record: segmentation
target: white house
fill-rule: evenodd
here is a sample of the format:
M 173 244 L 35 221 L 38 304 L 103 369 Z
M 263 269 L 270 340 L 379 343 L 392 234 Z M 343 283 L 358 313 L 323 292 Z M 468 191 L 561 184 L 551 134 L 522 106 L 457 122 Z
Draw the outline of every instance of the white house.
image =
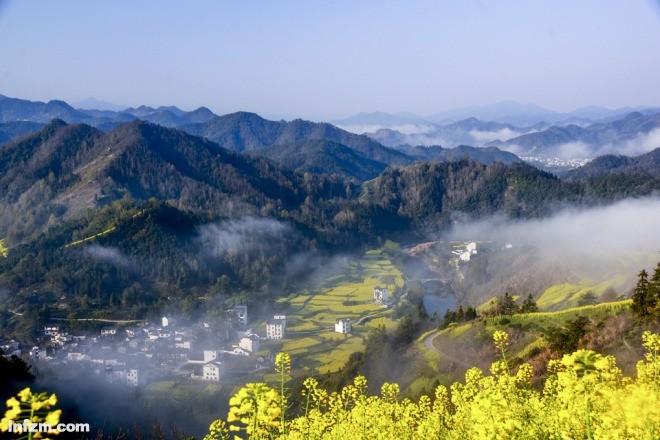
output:
M 116 335 L 117 332 L 117 328 L 113 327 L 106 327 L 101 329 L 101 337 L 105 337 L 112 336 Z
M 374 295 L 374 301 L 376 302 L 387 303 L 389 299 L 388 290 L 387 288 L 383 288 L 379 286 L 375 286 L 373 291 Z
M 239 342 L 239 348 L 240 348 L 252 354 L 253 354 L 259 351 L 260 343 L 258 337 L 255 335 L 245 337 L 241 338 Z
M 350 333 L 352 328 L 351 323 L 349 319 L 341 319 L 336 322 L 335 327 L 335 332 L 339 333 L 346 334 Z
M 127 384 L 136 387 L 139 385 L 139 374 L 137 369 L 128 369 L 130 370 L 126 370 L 125 376 Z
M 118 369 L 106 368 L 106 378 L 108 382 L 121 384 L 136 387 L 139 385 L 139 374 L 137 369 Z
M 224 366 L 222 362 L 216 361 L 212 361 L 204 364 L 203 367 L 203 379 L 207 380 L 216 381 L 220 381 L 222 376 L 224 375 Z
M 470 261 L 472 256 L 478 253 L 477 246 L 476 242 L 470 242 L 465 245 L 465 250 L 461 251 L 462 250 L 455 250 L 451 252 L 458 256 L 459 261 Z
M 472 254 L 470 252 L 466 251 L 459 254 L 459 259 L 462 261 L 470 261 L 471 257 Z
M 58 325 L 46 325 L 48 326 L 44 326 L 44 335 L 49 336 L 55 336 L 59 334 L 60 330 L 60 326 Z
M 283 339 L 285 335 L 286 319 L 280 319 L 285 315 L 275 315 L 275 317 L 267 322 L 267 329 L 266 333 L 267 339 Z
M 247 325 L 248 319 L 248 309 L 246 305 L 238 305 L 233 307 L 232 311 L 236 316 L 240 325 Z
M 165 316 L 161 318 L 161 326 L 164 328 L 169 326 L 170 324 L 170 318 Z
M 175 341 L 175 345 L 174 343 L 175 348 L 191 350 L 192 344 L 191 340 L 187 339 L 180 338 L 176 338 Z

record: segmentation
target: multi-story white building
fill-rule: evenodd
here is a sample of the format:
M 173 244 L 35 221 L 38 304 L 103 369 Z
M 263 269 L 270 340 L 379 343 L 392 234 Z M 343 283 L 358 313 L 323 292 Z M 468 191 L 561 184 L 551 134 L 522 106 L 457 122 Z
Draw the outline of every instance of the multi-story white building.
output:
M 344 334 L 348 334 L 351 332 L 352 328 L 351 323 L 349 319 L 341 319 L 336 322 L 335 327 L 335 332 Z
M 283 339 L 285 336 L 286 320 L 284 315 L 275 315 L 275 317 L 267 322 L 267 328 L 266 335 L 267 339 Z M 281 318 L 284 317 L 284 319 Z
M 120 384 L 136 387 L 139 385 L 139 373 L 137 369 L 120 369 L 106 368 L 106 380 L 111 383 L 115 383 Z
M 212 361 L 204 364 L 203 367 L 203 379 L 213 381 L 220 381 L 224 373 L 224 366 L 222 362 L 218 361 Z

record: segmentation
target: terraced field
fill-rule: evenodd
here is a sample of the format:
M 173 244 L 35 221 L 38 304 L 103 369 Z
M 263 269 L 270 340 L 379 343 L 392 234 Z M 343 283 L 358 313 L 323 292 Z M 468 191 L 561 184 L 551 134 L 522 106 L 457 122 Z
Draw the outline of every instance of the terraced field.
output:
M 605 293 L 612 288 L 619 296 L 635 285 L 637 272 L 644 267 L 652 267 L 656 260 L 658 254 L 645 252 L 630 252 L 622 255 L 601 255 L 600 258 L 608 258 L 612 261 L 616 261 L 616 264 L 612 263 L 611 271 L 607 277 L 597 281 L 588 277 L 583 278 L 576 282 L 559 284 L 547 288 L 537 299 L 537 304 L 542 311 L 555 311 L 579 306 L 582 297 L 591 291 L 601 303 L 617 299 Z
M 291 295 L 278 301 L 279 312 L 287 314 L 287 324 L 286 337 L 283 341 L 268 341 L 261 347 L 288 352 L 292 357 L 294 372 L 302 374 L 324 373 L 337 370 L 344 365 L 352 353 L 363 349 L 368 332 L 373 328 L 382 324 L 390 327 L 396 325 L 391 319 L 391 310 L 373 301 L 373 290 L 376 285 L 384 286 L 390 281 L 388 288 L 391 294 L 400 294 L 404 284 L 402 274 L 380 250 L 373 250 L 365 253 L 363 257 L 358 261 L 360 269 L 356 269 L 354 273 L 343 275 L 334 275 L 325 279 L 317 291 Z M 351 335 L 344 335 L 334 332 L 334 325 L 338 319 L 349 318 L 354 325 Z

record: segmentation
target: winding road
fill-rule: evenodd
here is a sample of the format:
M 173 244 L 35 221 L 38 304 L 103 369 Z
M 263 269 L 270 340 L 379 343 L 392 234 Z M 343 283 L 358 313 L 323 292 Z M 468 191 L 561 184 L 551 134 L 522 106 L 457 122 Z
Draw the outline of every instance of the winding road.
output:
M 471 368 L 473 365 L 469 364 L 446 353 L 441 351 L 433 344 L 433 340 L 439 335 L 436 331 L 428 336 L 424 340 L 424 344 L 428 350 L 432 350 L 439 354 L 444 360 L 447 360 L 467 368 Z

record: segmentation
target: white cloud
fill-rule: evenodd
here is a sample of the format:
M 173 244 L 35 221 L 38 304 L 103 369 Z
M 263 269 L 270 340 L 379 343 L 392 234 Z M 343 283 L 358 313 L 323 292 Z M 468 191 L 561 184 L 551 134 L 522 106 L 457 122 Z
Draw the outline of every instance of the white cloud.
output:
M 469 132 L 470 136 L 477 142 L 481 144 L 497 140 L 503 141 L 503 142 L 518 136 L 522 134 L 506 127 L 497 131 L 485 131 L 473 130 Z
M 227 252 L 235 253 L 264 247 L 276 243 L 291 230 L 287 224 L 272 219 L 249 217 L 245 217 L 240 219 L 229 220 L 219 223 L 204 225 L 199 228 L 199 239 L 205 249 L 213 254 L 219 254 Z
M 595 258 L 622 252 L 626 253 L 645 252 L 657 254 L 660 250 L 660 230 L 657 226 L 657 221 L 660 217 L 660 197 L 650 197 L 649 198 L 625 200 L 609 206 L 582 210 L 566 209 L 549 218 L 515 222 L 499 217 L 457 226 L 452 230 L 452 235 L 458 238 L 471 237 L 475 239 L 495 239 L 531 245 L 537 247 L 541 252 L 567 257 L 581 253 L 591 255 Z
M 565 159 L 581 159 L 590 158 L 594 157 L 594 151 L 592 146 L 584 142 L 579 141 L 562 144 L 556 147 L 558 157 Z
M 98 245 L 91 245 L 84 248 L 83 252 L 98 261 L 109 263 L 119 267 L 130 267 L 132 264 L 130 258 L 124 254 L 117 248 Z

